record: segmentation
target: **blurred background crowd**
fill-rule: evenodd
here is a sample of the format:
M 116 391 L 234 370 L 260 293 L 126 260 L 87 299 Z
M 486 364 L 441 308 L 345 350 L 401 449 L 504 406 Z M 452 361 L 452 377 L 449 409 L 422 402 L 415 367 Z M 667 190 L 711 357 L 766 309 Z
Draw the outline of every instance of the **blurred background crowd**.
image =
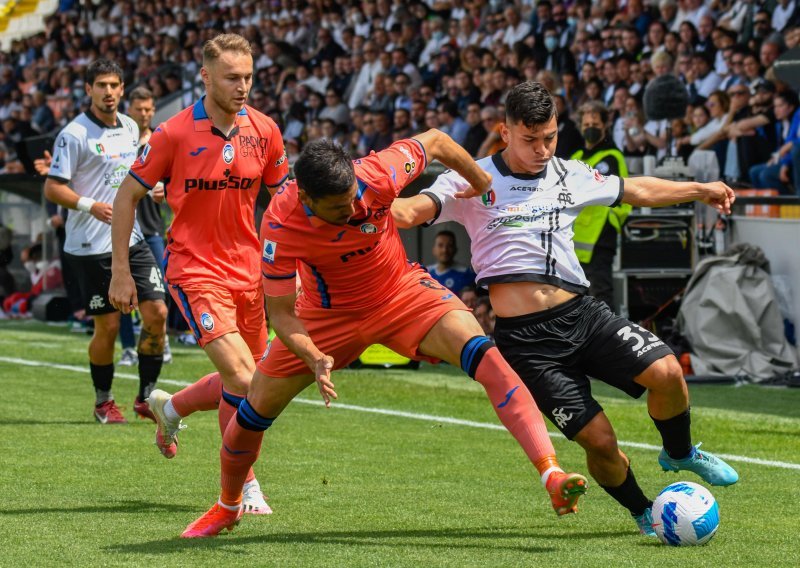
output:
M 124 67 L 128 88 L 145 84 L 158 98 L 189 90 L 198 83 L 202 42 L 223 30 L 243 34 L 254 46 L 255 75 L 250 104 L 277 120 L 292 161 L 307 142 L 322 137 L 337 139 L 357 156 L 384 148 L 394 140 L 435 126 L 449 134 L 475 156 L 485 156 L 503 146 L 497 129 L 507 91 L 520 80 L 537 79 L 557 96 L 561 137 L 558 153 L 566 158 L 583 145 L 580 127 L 571 121 L 583 103 L 598 100 L 610 110 L 605 134 L 628 156 L 663 155 L 671 151 L 687 157 L 697 148 L 715 150 L 725 179 L 792 193 L 795 186 L 791 144 L 797 136 L 797 95 L 775 78 L 772 67 L 777 57 L 800 42 L 800 14 L 796 0 L 604 0 L 598 1 L 518 0 L 510 3 L 493 0 L 291 0 L 202 2 L 195 0 L 94 1 L 81 4 L 65 0 L 40 33 L 14 42 L 0 57 L 0 167 L 6 172 L 20 171 L 19 140 L 58 129 L 86 107 L 82 69 L 96 57 L 111 57 Z M 665 121 L 647 121 L 641 100 L 646 86 L 655 76 L 672 73 L 683 81 L 691 101 L 685 117 L 670 124 L 676 136 L 668 149 Z

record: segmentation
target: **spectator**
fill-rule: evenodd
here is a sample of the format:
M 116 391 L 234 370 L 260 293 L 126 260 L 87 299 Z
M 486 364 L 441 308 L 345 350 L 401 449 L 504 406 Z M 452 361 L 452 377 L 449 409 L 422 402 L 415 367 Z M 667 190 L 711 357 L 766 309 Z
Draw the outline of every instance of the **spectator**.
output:
M 793 91 L 787 90 L 776 95 L 774 99 L 774 106 L 775 128 L 778 144 L 769 161 L 764 164 L 753 166 L 749 173 L 751 181 L 756 188 L 769 188 L 776 189 L 782 194 L 795 194 L 789 184 L 793 184 L 796 191 L 800 186 L 800 172 L 798 172 L 800 152 L 800 110 L 798 110 L 798 95 Z
M 394 110 L 393 131 L 392 136 L 394 141 L 409 138 L 413 136 L 414 132 L 411 125 L 411 116 L 409 111 L 403 108 L 398 108 Z
M 481 115 L 481 107 L 479 103 L 471 103 L 467 108 L 467 117 L 466 121 L 469 127 L 463 147 L 471 156 L 475 157 L 488 134 L 482 122 Z
M 463 146 L 467 136 L 470 127 L 459 115 L 456 104 L 451 101 L 442 102 L 438 107 L 438 113 L 441 130 L 447 134 L 458 144 Z
M 456 264 L 454 260 L 457 253 L 456 238 L 452 231 L 443 230 L 437 233 L 434 242 L 432 253 L 436 263 L 430 265 L 425 268 L 435 280 L 455 293 L 460 295 L 464 287 L 475 285 L 475 273 L 468 267 Z
M 477 298 L 477 303 L 473 310 L 474 315 L 486 336 L 493 339 L 496 318 L 492 308 L 491 303 L 487 296 Z
M 31 317 L 30 309 L 34 300 L 45 291 L 57 289 L 63 286 L 60 261 L 57 259 L 49 261 L 43 258 L 42 244 L 38 242 L 22 250 L 20 259 L 30 276 L 31 289 L 27 292 L 14 292 L 6 296 L 2 304 L 3 312 L 10 317 Z
M 564 97 L 560 95 L 555 95 L 554 98 L 557 114 L 558 134 L 557 148 L 554 155 L 563 159 L 568 159 L 583 146 L 583 137 L 571 117 Z
M 325 92 L 325 105 L 319 114 L 319 119 L 330 119 L 340 126 L 346 125 L 350 119 L 350 110 L 342 101 L 339 90 L 331 86 Z
M 377 152 L 386 148 L 392 144 L 393 140 L 393 136 L 391 118 L 388 112 L 372 112 L 375 132 L 367 138 L 364 155 L 368 154 L 373 151 Z

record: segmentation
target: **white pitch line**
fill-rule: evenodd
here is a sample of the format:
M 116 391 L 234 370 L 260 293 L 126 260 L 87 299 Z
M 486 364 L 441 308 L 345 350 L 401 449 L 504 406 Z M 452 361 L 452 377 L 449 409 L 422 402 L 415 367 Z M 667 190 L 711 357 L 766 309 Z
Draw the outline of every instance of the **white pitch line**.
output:
M 330 408 L 355 411 L 403 418 L 493 430 L 506 430 L 502 425 L 460 419 L 449 417 L 354 405 L 335 403 Z M 742 456 L 731 454 L 714 454 L 728 461 L 752 464 L 785 469 L 800 470 L 800 464 Z M 89 369 L 84 367 L 0 356 L 0 362 L 37 367 L 45 367 L 87 374 Z M 661 451 L 661 446 L 635 442 L 618 441 L 619 446 L 654 451 Z M 318 406 L 324 406 L 324 401 L 299 398 L 295 398 L 293 402 Z M 165 379 L 159 379 L 159 383 L 183 387 L 190 385 L 190 382 Z M 114 372 L 116 377 L 132 380 L 138 380 L 138 375 Z M 550 432 L 551 437 L 563 439 L 563 434 Z

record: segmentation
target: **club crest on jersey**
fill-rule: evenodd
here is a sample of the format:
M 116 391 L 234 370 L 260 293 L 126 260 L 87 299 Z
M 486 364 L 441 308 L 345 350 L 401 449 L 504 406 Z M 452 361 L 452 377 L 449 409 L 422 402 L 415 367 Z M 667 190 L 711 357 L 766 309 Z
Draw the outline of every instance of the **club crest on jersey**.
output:
M 211 332 L 214 328 L 214 321 L 212 316 L 208 312 L 202 313 L 200 318 L 201 324 L 205 330 Z
M 105 149 L 102 143 L 96 143 L 95 146 L 95 150 L 97 151 L 98 155 L 101 155 L 105 153 Z
M 369 223 L 365 223 L 360 226 L 360 230 L 362 233 L 369 234 L 373 234 L 378 232 L 377 227 L 373 224 Z
M 262 260 L 269 264 L 274 264 L 275 256 L 277 247 L 277 243 L 274 242 L 267 239 L 264 240 L 262 255 Z
M 225 163 L 229 164 L 233 161 L 234 157 L 234 148 L 232 144 L 229 143 L 224 146 L 222 154 Z
M 140 164 L 144 164 L 148 156 L 151 149 L 151 147 L 148 142 L 144 147 L 140 157 Z
M 493 207 L 496 202 L 496 195 L 494 190 L 490 189 L 489 191 L 481 196 L 482 201 L 486 207 Z
M 410 175 L 411 174 L 415 171 L 416 166 L 416 162 L 412 160 L 413 161 L 407 162 L 404 165 L 404 169 L 406 173 L 406 174 Z

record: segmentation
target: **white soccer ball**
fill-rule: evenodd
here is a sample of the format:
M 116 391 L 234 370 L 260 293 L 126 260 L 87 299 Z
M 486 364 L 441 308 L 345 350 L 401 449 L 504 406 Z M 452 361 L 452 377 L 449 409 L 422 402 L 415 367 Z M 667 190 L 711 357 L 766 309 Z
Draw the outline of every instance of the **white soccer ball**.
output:
M 713 537 L 719 527 L 719 510 L 717 502 L 708 489 L 695 483 L 682 481 L 669 485 L 657 497 L 652 505 L 653 528 L 662 542 L 672 546 L 688 546 L 705 544 Z

